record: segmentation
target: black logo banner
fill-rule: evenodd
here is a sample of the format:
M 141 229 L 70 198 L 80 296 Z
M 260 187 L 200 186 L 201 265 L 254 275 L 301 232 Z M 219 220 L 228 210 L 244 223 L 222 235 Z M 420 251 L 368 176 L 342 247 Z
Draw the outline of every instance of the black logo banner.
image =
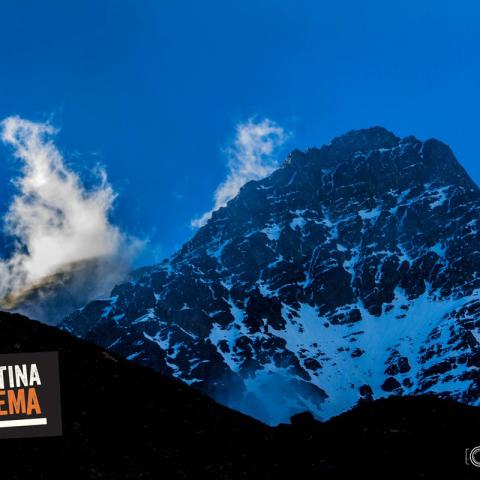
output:
M 62 434 L 58 356 L 58 352 L 34 352 L 30 353 L 0 354 L 0 439 L 5 438 L 35 437 L 44 436 L 56 436 Z

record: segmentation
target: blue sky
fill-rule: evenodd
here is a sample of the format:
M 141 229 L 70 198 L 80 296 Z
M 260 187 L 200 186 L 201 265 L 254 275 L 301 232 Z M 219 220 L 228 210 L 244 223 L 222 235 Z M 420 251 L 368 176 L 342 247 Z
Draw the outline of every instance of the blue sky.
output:
M 271 119 L 292 133 L 278 155 L 283 155 L 290 149 L 317 146 L 348 130 L 381 124 L 402 136 L 413 134 L 422 140 L 433 136 L 448 143 L 474 179 L 480 184 L 480 163 L 478 159 L 478 126 L 480 71 L 480 7 L 476 1 L 258 1 L 124 1 L 4 0 L 0 5 L 0 39 L 3 54 L 0 64 L 0 118 L 16 114 L 34 121 L 50 121 L 61 129 L 57 140 L 71 167 L 85 175 L 99 161 L 104 164 L 118 196 L 113 219 L 133 235 L 150 238 L 150 243 L 137 263 L 150 263 L 170 253 L 193 234 L 189 221 L 212 208 L 214 190 L 226 177 L 225 149 L 235 133 L 235 125 L 252 117 Z M 0 208 L 5 208 L 9 200 L 8 179 L 15 175 L 17 164 L 1 149 L 0 170 L 5 186 L 0 199 Z

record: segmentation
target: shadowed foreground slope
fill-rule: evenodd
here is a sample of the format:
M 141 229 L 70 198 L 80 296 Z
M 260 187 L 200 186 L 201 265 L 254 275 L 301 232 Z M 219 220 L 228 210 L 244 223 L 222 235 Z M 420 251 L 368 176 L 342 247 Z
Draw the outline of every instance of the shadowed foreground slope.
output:
M 272 428 L 221 405 L 186 385 L 129 362 L 59 330 L 17 315 L 0 313 L 0 353 L 52 350 L 59 350 L 64 437 L 0 440 L 2 478 L 155 478 L 159 479 L 186 478 L 304 478 L 340 478 L 347 473 L 366 474 L 372 477 L 403 473 L 412 478 L 433 478 L 451 471 L 457 479 L 480 475 L 480 470 L 464 466 L 464 448 L 480 444 L 480 412 L 475 408 L 449 401 L 426 397 L 393 398 L 366 403 L 323 424 L 315 421 L 305 414 L 295 417 L 293 424 Z

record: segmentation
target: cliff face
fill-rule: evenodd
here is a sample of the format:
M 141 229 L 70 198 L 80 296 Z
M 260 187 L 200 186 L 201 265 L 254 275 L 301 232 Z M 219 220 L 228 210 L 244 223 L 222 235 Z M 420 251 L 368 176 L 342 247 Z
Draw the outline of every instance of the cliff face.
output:
M 479 404 L 480 329 L 480 192 L 446 145 L 436 140 L 420 141 L 412 137 L 401 139 L 381 127 L 349 132 L 321 148 L 292 152 L 279 170 L 263 180 L 249 183 L 174 255 L 160 264 L 134 272 L 130 281 L 113 289 L 110 298 L 93 302 L 66 318 L 61 327 L 139 363 L 198 387 L 223 403 L 273 424 L 287 420 L 295 411 L 310 410 L 323 420 L 351 408 L 360 399 L 432 393 L 472 404 Z

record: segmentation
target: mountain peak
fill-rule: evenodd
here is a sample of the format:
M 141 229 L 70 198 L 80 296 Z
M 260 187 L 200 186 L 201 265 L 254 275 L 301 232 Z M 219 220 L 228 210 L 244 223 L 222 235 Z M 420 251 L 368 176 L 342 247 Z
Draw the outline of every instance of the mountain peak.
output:
M 333 139 L 330 144 L 330 148 L 338 148 L 347 149 L 353 151 L 361 151 L 359 152 L 374 150 L 381 148 L 391 148 L 398 145 L 401 139 L 383 127 L 379 126 L 375 126 L 370 128 L 356 130 L 352 130 L 344 134 Z
M 63 322 L 66 329 L 203 390 L 221 402 L 272 424 L 287 420 L 294 413 L 308 409 L 323 420 L 354 406 L 359 400 L 385 396 L 436 393 L 470 403 L 480 403 L 478 372 L 465 366 L 480 366 L 480 324 L 475 319 L 480 311 L 480 194 L 447 145 L 435 140 L 421 141 L 412 136 L 401 139 L 380 126 L 346 133 L 324 147 L 292 152 L 283 166 L 264 179 L 247 183 L 227 206 L 216 211 L 207 224 L 168 261 L 144 271 L 128 283 L 113 290 L 109 299 L 90 304 Z
M 349 182 L 352 186 L 354 181 L 368 183 L 376 192 L 399 188 L 422 188 L 426 185 L 455 185 L 474 190 L 478 189 L 456 158 L 449 146 L 436 139 L 422 141 L 411 135 L 401 138 L 379 125 L 371 128 L 353 130 L 335 138 L 329 143 L 319 148 L 310 148 L 303 151 L 295 150 L 291 152 L 284 164 L 284 171 L 277 171 L 270 177 L 261 181 L 267 184 L 282 182 L 294 171 L 298 172 L 294 183 L 300 182 L 299 188 L 305 188 L 305 183 L 314 187 L 315 179 L 324 178 L 327 170 L 336 172 L 333 178 L 341 181 L 335 187 L 342 187 L 341 183 Z

